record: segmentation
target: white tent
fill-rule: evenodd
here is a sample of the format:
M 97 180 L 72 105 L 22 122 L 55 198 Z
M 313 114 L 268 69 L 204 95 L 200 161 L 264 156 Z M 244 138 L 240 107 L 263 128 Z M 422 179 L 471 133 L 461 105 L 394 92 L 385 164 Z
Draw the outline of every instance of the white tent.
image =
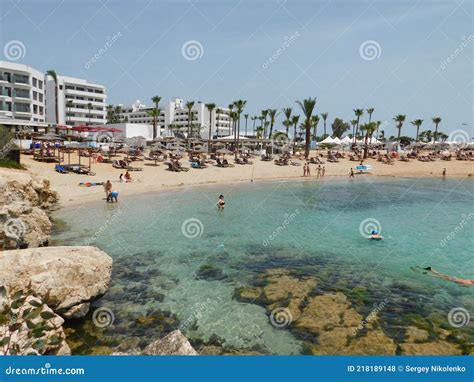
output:
M 335 144 L 340 144 L 343 142 L 337 137 L 336 136 L 333 140 Z
M 344 137 L 341 141 L 342 144 L 346 144 L 347 145 L 352 143 L 352 139 L 350 137 L 346 136 L 347 137 Z
M 322 141 L 318 143 L 320 144 L 335 144 L 334 139 L 329 136 L 327 137 Z

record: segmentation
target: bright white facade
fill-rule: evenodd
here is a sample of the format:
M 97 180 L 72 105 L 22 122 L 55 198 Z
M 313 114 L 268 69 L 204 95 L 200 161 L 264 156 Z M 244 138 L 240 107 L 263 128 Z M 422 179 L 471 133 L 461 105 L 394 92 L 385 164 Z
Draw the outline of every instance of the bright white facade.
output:
M 48 123 L 55 124 L 66 124 L 72 126 L 85 124 L 86 125 L 100 125 L 106 123 L 106 90 L 104 86 L 87 82 L 86 80 L 70 77 L 57 75 L 58 111 L 59 121 L 56 121 L 55 102 L 56 97 L 55 88 L 55 81 L 50 77 L 46 77 L 46 119 Z M 70 106 L 68 101 L 71 102 Z
M 124 132 L 118 132 L 113 134 L 111 133 L 106 133 L 110 138 L 115 137 L 133 138 L 136 137 L 144 137 L 148 141 L 153 140 L 153 124 L 131 123 L 118 123 L 116 124 L 107 124 L 107 128 L 116 128 L 121 130 Z M 160 131 L 158 128 L 157 134 L 158 138 L 160 135 Z M 103 133 L 100 134 L 104 135 Z
M 29 126 L 33 127 L 37 130 L 46 128 L 45 105 L 45 92 L 44 75 L 39 71 L 26 65 L 4 61 L 0 61 L 0 124 L 13 127 L 18 130 L 23 126 Z
M 173 98 L 170 102 L 159 104 L 160 114 L 157 121 L 158 128 L 158 132 L 162 131 L 162 135 L 175 135 L 180 133 L 186 136 L 188 129 L 188 110 L 183 99 L 177 98 Z M 124 122 L 132 124 L 148 124 L 153 125 L 153 117 L 149 116 L 149 112 L 155 107 L 148 107 L 137 100 L 133 105 L 127 106 L 120 105 L 122 109 L 121 118 Z M 201 138 L 208 138 L 210 119 L 209 112 L 204 103 L 200 102 L 195 102 L 192 111 L 192 123 L 194 133 L 199 126 Z M 211 137 L 230 135 L 229 109 L 221 107 L 216 107 L 212 113 Z

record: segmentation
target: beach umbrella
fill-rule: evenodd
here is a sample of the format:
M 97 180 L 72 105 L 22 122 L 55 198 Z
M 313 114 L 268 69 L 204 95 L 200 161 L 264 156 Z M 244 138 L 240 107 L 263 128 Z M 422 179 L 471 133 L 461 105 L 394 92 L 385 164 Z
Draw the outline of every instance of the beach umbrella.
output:
M 233 152 L 225 148 L 220 149 L 216 150 L 216 153 L 223 155 L 229 155 L 233 154 Z

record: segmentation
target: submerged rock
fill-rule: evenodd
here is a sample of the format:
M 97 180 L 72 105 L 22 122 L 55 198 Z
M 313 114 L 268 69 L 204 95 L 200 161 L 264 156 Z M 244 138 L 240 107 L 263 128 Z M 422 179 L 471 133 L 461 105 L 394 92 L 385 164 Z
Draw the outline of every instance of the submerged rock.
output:
M 154 342 L 149 345 L 143 350 L 143 354 L 148 355 L 199 355 L 196 351 L 191 345 L 186 337 L 182 334 L 180 330 L 175 330 L 166 336 Z
M 221 269 L 213 265 L 209 264 L 203 264 L 196 273 L 196 278 L 208 281 L 222 280 L 227 278 L 227 277 Z
M 435 342 L 421 343 L 407 343 L 399 344 L 403 355 L 461 355 L 462 351 L 458 347 L 451 343 L 446 341 L 433 341 Z
M 104 295 L 109 288 L 112 266 L 112 259 L 104 252 L 95 247 L 85 246 L 83 247 L 50 247 L 5 251 L 0 253 L 0 284 L 11 290 L 24 290 L 29 288 L 40 298 L 56 313 L 66 318 L 76 318 L 85 316 L 89 309 L 90 302 Z

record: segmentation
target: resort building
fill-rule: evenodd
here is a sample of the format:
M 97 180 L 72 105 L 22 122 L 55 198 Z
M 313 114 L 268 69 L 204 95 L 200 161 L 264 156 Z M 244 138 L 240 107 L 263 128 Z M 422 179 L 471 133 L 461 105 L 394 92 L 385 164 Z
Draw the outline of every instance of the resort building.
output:
M 136 124 L 153 124 L 154 120 L 155 119 L 148 114 L 155 108 L 153 107 L 147 107 L 146 105 L 142 104 L 140 100 L 137 100 L 130 106 L 119 105 L 122 111 L 119 114 L 119 119 L 125 123 Z M 157 120 L 157 125 L 164 128 L 165 115 L 164 117 L 164 112 L 160 107 L 161 113 Z
M 186 136 L 188 131 L 188 118 L 189 114 L 183 99 L 175 97 L 167 103 L 159 103 L 160 114 L 157 120 L 157 128 L 158 136 L 162 135 L 166 136 L 181 135 Z M 131 124 L 153 125 L 154 120 L 149 114 L 154 108 L 154 106 L 148 107 L 138 100 L 130 106 L 119 105 L 121 110 L 119 117 L 120 121 L 124 123 Z M 208 137 L 210 119 L 209 112 L 203 102 L 195 102 L 191 110 L 192 114 L 192 123 L 193 133 L 199 132 L 202 138 Z M 213 111 L 212 116 L 211 136 L 214 138 L 230 135 L 229 109 L 216 107 Z
M 15 131 L 18 131 L 26 126 L 35 131 L 44 131 L 47 127 L 45 115 L 45 92 L 44 73 L 26 65 L 4 61 L 0 61 L 0 124 L 10 128 Z
M 106 123 L 106 90 L 104 86 L 87 82 L 86 80 L 58 75 L 56 84 L 53 78 L 46 76 L 46 121 L 51 124 L 60 124 L 72 126 L 79 125 L 98 125 Z M 58 109 L 58 122 L 56 119 L 56 95 L 55 86 L 57 85 Z

